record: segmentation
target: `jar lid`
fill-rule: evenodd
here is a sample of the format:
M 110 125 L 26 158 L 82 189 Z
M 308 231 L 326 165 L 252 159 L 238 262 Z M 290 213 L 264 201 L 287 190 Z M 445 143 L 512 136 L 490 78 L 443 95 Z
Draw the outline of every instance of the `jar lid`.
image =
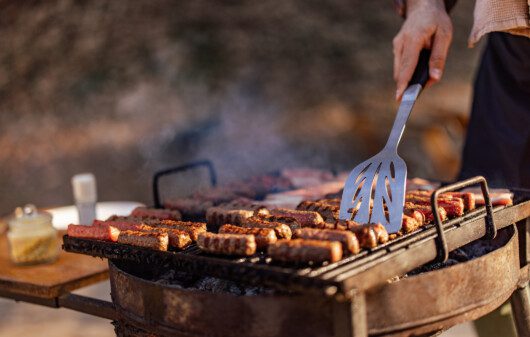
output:
M 14 215 L 8 219 L 9 228 L 13 229 L 14 227 L 25 226 L 51 225 L 52 216 L 50 213 L 43 211 L 38 211 L 34 204 L 28 204 L 23 207 L 17 207 L 14 212 Z

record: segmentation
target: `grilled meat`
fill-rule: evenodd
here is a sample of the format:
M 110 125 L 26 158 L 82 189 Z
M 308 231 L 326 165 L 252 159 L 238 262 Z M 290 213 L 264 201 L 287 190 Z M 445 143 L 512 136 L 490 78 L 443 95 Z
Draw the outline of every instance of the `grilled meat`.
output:
M 454 198 L 459 198 L 463 200 L 464 208 L 465 212 L 466 211 L 474 210 L 476 207 L 476 203 L 475 196 L 473 193 L 469 192 L 450 192 L 442 194 L 445 195 L 450 195 Z
M 275 231 L 277 238 L 282 239 L 290 239 L 292 236 L 292 232 L 289 226 L 282 223 L 266 221 L 260 217 L 253 216 L 253 217 L 246 219 L 242 226 L 248 228 L 267 228 L 272 229 Z
M 107 225 L 105 226 L 93 226 L 69 224 L 67 230 L 67 235 L 72 237 L 92 239 L 99 240 L 116 242 L 120 233 L 119 229 L 115 227 Z
M 411 211 L 417 211 L 423 214 L 425 218 L 425 223 L 431 223 L 435 220 L 434 219 L 433 213 L 431 207 L 428 205 L 420 205 L 409 202 L 405 202 L 404 209 L 404 211 L 408 212 Z M 441 220 L 443 221 L 447 220 L 447 214 L 446 210 L 442 207 L 439 207 L 438 210 Z
M 262 249 L 273 243 L 277 242 L 277 237 L 274 229 L 268 228 L 246 228 L 228 224 L 221 226 L 219 233 L 222 234 L 235 234 L 254 235 L 256 243 L 258 249 Z
M 360 250 L 359 242 L 356 237 L 352 232 L 348 231 L 340 230 L 323 229 L 305 228 L 294 230 L 293 236 L 294 238 L 307 239 L 329 241 L 337 241 L 341 243 L 343 251 L 347 251 L 353 254 L 357 254 Z
M 302 227 L 300 223 L 294 218 L 292 217 L 273 215 L 255 215 L 257 214 L 253 215 L 256 216 L 266 221 L 271 222 L 275 222 L 284 224 L 288 226 L 293 232 L 296 228 L 297 229 Z
M 421 226 L 419 222 L 414 218 L 403 214 L 402 222 L 402 226 L 400 232 L 404 234 L 405 233 L 409 233 L 414 231 L 420 227 Z
M 200 234 L 197 243 L 200 249 L 206 252 L 217 254 L 229 255 L 248 256 L 255 254 L 257 246 L 254 235 L 230 234 L 217 234 L 206 232 Z
M 145 222 L 149 226 L 156 228 L 164 228 L 178 230 L 182 231 L 188 234 L 193 241 L 196 241 L 200 233 L 206 232 L 206 223 L 195 222 L 191 222 L 168 220 L 160 220 L 162 221 L 154 220 L 149 220 Z
M 307 262 L 321 263 L 326 261 L 333 262 L 339 261 L 342 257 L 342 247 L 340 243 L 335 241 L 328 241 L 310 240 L 296 239 L 294 240 L 280 240 L 276 243 L 269 246 L 268 249 L 268 255 L 274 260 L 288 262 L 294 262 L 309 263 Z
M 351 230 L 356 236 L 359 242 L 359 245 L 363 248 L 370 248 L 368 249 L 375 248 L 378 244 L 378 236 L 375 231 L 373 227 L 368 225 L 362 225 Z
M 292 218 L 296 220 L 302 227 L 316 227 L 324 222 L 324 220 L 320 214 L 316 212 L 312 211 L 298 210 L 294 210 L 282 208 L 272 209 L 270 212 L 272 215 L 277 216 Z
M 181 220 L 182 216 L 178 210 L 160 209 L 151 208 L 143 207 L 137 207 L 132 211 L 130 215 L 134 217 L 145 218 L 150 218 L 164 220 Z
M 317 212 L 323 217 L 324 221 L 329 222 L 333 222 L 337 220 L 339 215 L 340 206 L 332 205 L 323 203 L 316 201 L 303 201 L 297 206 L 297 210 L 301 210 Z
M 150 232 L 140 231 L 128 230 L 126 231 L 121 231 L 118 237 L 118 242 L 120 243 L 143 247 L 163 251 L 167 251 L 169 240 L 168 233 L 162 232 Z

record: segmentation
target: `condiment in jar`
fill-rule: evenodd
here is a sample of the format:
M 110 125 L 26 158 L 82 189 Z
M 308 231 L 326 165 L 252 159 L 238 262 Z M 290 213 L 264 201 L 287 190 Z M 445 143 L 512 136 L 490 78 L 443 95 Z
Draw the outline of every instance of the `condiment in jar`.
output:
M 9 228 L 7 235 L 9 244 L 10 256 L 13 263 L 20 265 L 29 265 L 50 262 L 54 261 L 58 257 L 59 251 L 57 240 L 57 232 L 52 225 L 52 215 L 46 212 L 39 212 L 34 205 L 25 205 L 27 206 L 17 208 L 13 217 L 8 220 Z

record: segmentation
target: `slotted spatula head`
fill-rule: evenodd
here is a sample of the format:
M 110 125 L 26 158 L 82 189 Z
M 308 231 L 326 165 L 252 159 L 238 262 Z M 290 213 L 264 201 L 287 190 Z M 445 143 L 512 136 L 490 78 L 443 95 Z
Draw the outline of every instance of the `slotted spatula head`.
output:
M 420 55 L 417 67 L 407 89 L 405 90 L 393 127 L 386 145 L 383 150 L 373 157 L 354 168 L 346 181 L 342 197 L 339 217 L 343 220 L 354 220 L 360 223 L 380 223 L 384 225 L 389 233 L 395 233 L 401 229 L 407 174 L 407 165 L 397 152 L 397 148 L 409 116 L 417 97 L 429 78 L 428 64 L 431 51 L 423 50 Z

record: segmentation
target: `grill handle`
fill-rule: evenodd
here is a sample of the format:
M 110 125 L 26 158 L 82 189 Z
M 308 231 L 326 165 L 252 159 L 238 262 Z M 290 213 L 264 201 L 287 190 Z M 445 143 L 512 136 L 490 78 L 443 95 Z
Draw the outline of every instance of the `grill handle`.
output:
M 486 233 L 484 237 L 488 239 L 494 239 L 497 233 L 497 229 L 494 222 L 493 215 L 493 210 L 486 179 L 482 176 L 479 176 L 445 186 L 435 190 L 431 197 L 431 203 L 437 234 L 436 240 L 437 252 L 437 261 L 442 262 L 447 262 L 449 253 L 443 225 L 438 210 L 438 199 L 439 195 L 448 192 L 455 192 L 464 188 L 476 185 L 480 185 L 483 197 L 485 202 L 486 212 L 485 223 L 486 221 Z
M 154 174 L 152 183 L 154 204 L 155 208 L 162 208 L 159 186 L 159 182 L 162 177 L 175 174 L 193 169 L 202 167 L 206 167 L 208 170 L 210 178 L 210 182 L 212 186 L 216 186 L 217 182 L 217 175 L 213 163 L 209 160 L 202 160 L 198 161 L 192 162 L 179 166 L 165 169 L 159 171 Z

